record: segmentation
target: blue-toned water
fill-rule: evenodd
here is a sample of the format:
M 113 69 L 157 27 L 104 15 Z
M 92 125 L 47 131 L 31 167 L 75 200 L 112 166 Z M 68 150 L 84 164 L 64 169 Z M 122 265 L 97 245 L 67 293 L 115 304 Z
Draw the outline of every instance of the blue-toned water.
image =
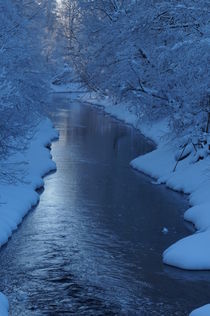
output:
M 164 186 L 153 185 L 150 178 L 133 170 L 129 165 L 129 161 L 138 155 L 153 150 L 153 145 L 136 130 L 117 121 L 94 108 L 71 100 L 67 97 L 60 95 L 53 98 L 52 103 L 58 108 L 52 111 L 53 120 L 60 133 L 60 140 L 52 145 L 52 155 L 57 164 L 57 172 L 46 177 L 45 182 L 45 189 L 41 196 L 40 204 L 30 212 L 8 243 L 0 252 L 0 288 L 9 298 L 11 309 L 10 315 L 26 316 L 49 315 L 187 315 L 189 311 L 209 301 L 210 285 L 208 272 L 187 272 L 162 265 L 161 255 L 164 249 L 180 238 L 189 234 L 183 220 L 183 213 L 187 206 L 186 196 L 171 191 Z M 168 234 L 161 233 L 164 226 L 168 228 Z

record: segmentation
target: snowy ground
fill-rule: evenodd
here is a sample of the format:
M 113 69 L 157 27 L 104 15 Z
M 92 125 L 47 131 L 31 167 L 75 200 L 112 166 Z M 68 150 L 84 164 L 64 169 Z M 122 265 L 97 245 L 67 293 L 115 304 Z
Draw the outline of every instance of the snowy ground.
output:
M 49 172 L 56 169 L 56 164 L 52 161 L 49 149 L 45 146 L 49 146 L 52 140 L 56 139 L 58 135 L 51 122 L 49 119 L 43 119 L 36 129 L 36 133 L 31 141 L 28 149 L 24 152 L 15 154 L 6 162 L 6 166 L 14 170 L 14 182 L 0 184 L 0 193 L 1 191 L 0 200 L 1 203 L 0 208 L 0 246 L 7 242 L 13 231 L 17 229 L 17 227 L 21 222 L 23 218 L 32 207 L 38 203 L 39 199 L 39 195 L 36 190 L 44 185 L 43 176 Z M 0 315 L 2 316 L 7 315 L 8 305 L 6 298 L 0 293 Z M 21 181 L 15 179 L 15 178 L 19 173 L 23 173 L 24 175 Z

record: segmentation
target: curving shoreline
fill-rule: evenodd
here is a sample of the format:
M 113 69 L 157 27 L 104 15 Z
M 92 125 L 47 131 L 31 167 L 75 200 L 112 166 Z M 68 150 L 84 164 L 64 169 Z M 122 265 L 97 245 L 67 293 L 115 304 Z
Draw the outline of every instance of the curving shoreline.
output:
M 54 128 L 52 122 L 46 118 L 39 123 L 36 133 L 31 141 L 28 149 L 23 153 L 18 153 L 11 157 L 7 163 L 16 164 L 17 167 L 24 162 L 24 168 L 26 165 L 26 176 L 24 177 L 24 181 L 18 181 L 11 184 L 1 184 L 0 187 L 2 204 L 0 210 L 0 244 L 1 246 L 6 243 L 18 226 L 22 221 L 24 217 L 39 201 L 40 196 L 37 191 L 39 188 L 44 187 L 44 182 L 43 178 L 50 172 L 56 170 L 56 165 L 51 156 L 49 145 L 58 138 L 58 133 Z M 7 300 L 4 295 L 0 293 L 0 311 L 2 316 L 7 315 L 8 307 Z
M 153 151 L 137 158 L 129 163 L 135 169 L 148 175 L 157 180 L 157 184 L 164 184 L 171 189 L 175 191 L 182 192 L 189 195 L 189 202 L 191 206 L 184 214 L 184 219 L 193 224 L 196 229 L 195 233 L 178 241 L 167 248 L 163 254 L 163 262 L 168 265 L 187 270 L 210 270 L 210 264 L 209 246 L 210 242 L 210 196 L 209 194 L 210 180 L 208 173 L 210 161 L 209 157 L 194 164 L 190 163 L 190 157 L 180 162 L 176 172 L 173 172 L 175 161 L 174 157 L 176 148 L 174 143 L 168 143 L 167 134 L 169 132 L 168 127 L 167 120 L 163 120 L 152 124 L 139 124 L 137 116 L 128 110 L 128 104 L 121 104 L 113 105 L 109 99 L 101 100 L 98 96 L 93 94 L 87 101 L 96 105 L 103 107 L 104 111 L 126 123 L 130 124 L 139 129 L 142 134 L 155 142 L 157 146 Z M 209 305 L 206 305 L 194 311 L 192 315 L 209 315 Z

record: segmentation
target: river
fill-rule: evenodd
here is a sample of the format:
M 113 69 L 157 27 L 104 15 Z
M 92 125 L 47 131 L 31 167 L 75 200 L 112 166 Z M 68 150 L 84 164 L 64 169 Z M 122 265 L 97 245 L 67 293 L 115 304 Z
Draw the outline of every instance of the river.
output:
M 11 308 L 10 315 L 38 316 L 45 315 L 170 315 L 187 315 L 192 309 L 208 302 L 210 290 L 210 274 L 206 272 L 187 272 L 163 265 L 161 255 L 164 249 L 177 240 L 189 234 L 189 229 L 183 219 L 183 214 L 188 205 L 187 197 L 168 189 L 163 185 L 156 185 L 151 178 L 132 169 L 128 164 L 132 159 L 153 149 L 154 145 L 136 130 L 108 116 L 101 110 L 72 100 L 68 96 L 55 95 L 52 100 L 53 106 L 52 115 L 54 123 L 60 134 L 60 140 L 52 144 L 52 154 L 57 166 L 57 172 L 49 175 L 45 179 L 45 189 L 42 193 L 39 205 L 29 213 L 7 244 L 1 248 L 0 273 L 1 290 L 8 296 Z M 162 234 L 163 227 L 167 227 L 168 233 Z

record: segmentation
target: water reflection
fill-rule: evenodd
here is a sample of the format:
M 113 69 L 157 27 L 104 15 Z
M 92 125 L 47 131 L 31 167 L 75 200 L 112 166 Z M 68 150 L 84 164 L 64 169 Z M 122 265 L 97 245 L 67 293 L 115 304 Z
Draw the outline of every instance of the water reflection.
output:
M 60 103 L 61 107 L 53 111 L 53 119 L 60 132 L 60 141 L 53 144 L 52 153 L 57 164 L 57 173 L 47 176 L 45 190 L 41 197 L 41 203 L 26 219 L 7 245 L 1 250 L 0 275 L 1 289 L 8 295 L 12 306 L 11 315 L 185 315 L 194 308 L 207 302 L 210 286 L 206 281 L 210 274 L 187 272 L 163 266 L 161 258 L 162 251 L 178 238 L 189 234 L 183 222 L 182 214 L 187 206 L 187 202 L 184 197 L 161 186 L 153 185 L 149 178 L 131 169 L 128 164 L 131 159 L 152 149 L 153 145 L 149 143 L 136 131 L 104 115 L 104 113 L 79 103 L 72 103 L 61 96 L 51 101 L 56 105 Z M 170 230 L 165 236 L 161 232 L 164 225 Z

